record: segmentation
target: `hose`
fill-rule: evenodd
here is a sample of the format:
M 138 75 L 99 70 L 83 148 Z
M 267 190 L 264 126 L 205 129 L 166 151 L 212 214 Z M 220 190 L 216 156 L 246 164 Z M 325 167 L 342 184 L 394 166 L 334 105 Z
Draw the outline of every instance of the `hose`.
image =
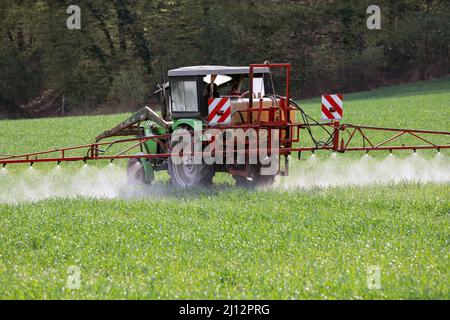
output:
M 320 123 L 307 114 L 301 107 L 301 106 L 291 99 L 290 100 L 290 104 L 294 105 L 301 113 L 303 121 L 308 132 L 312 140 L 317 148 L 328 146 L 332 146 L 333 142 L 334 132 L 330 132 L 326 125 Z M 310 121 L 317 125 L 321 128 L 327 133 L 328 139 L 325 141 L 319 140 L 315 138 L 313 133 L 312 132 Z
M 290 103 L 294 106 L 300 111 L 304 125 L 316 148 L 320 148 L 333 145 L 334 132 L 329 130 L 327 126 L 317 121 L 307 114 L 294 100 L 290 99 Z M 316 125 L 326 132 L 328 138 L 325 141 L 317 139 L 314 135 L 311 128 L 311 123 Z M 271 99 L 284 98 L 278 95 L 275 94 L 271 95 L 265 95 Z

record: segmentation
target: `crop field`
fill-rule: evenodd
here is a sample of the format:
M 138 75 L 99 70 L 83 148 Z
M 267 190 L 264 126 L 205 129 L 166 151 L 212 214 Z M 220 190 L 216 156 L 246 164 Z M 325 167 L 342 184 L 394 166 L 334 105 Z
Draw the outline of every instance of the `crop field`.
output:
M 329 153 L 319 153 L 314 161 L 308 153 L 302 160 L 291 159 L 291 176 L 277 180 L 273 189 L 249 190 L 234 187 L 231 177 L 218 173 L 213 188 L 184 190 L 173 189 L 167 185 L 167 173 L 158 173 L 155 185 L 130 190 L 125 184 L 125 160 L 115 163 L 63 164 L 57 170 L 54 164 L 35 164 L 32 170 L 26 165 L 11 166 L 0 172 L 0 299 L 450 299 L 450 199 L 450 153 L 444 150 L 440 153 L 423 151 L 414 156 L 409 152 L 394 152 L 392 160 L 387 153 L 370 154 L 367 159 L 360 153 L 338 155 L 333 160 Z M 450 78 L 344 95 L 344 122 L 379 126 L 450 131 Z M 11 154 L 88 143 L 98 134 L 123 120 L 128 114 L 119 115 L 28 120 L 0 121 L 0 153 Z M 320 117 L 320 100 L 303 101 L 304 109 L 315 118 Z M 367 283 L 374 269 L 379 270 L 379 287 L 373 288 Z

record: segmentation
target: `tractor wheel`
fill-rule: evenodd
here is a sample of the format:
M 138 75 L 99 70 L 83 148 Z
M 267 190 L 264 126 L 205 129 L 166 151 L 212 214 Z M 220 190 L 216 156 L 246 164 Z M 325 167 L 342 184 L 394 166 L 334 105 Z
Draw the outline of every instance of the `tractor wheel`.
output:
M 144 167 L 140 159 L 136 158 L 132 158 L 134 159 L 129 159 L 127 166 L 127 181 L 129 185 L 133 185 L 144 184 L 145 182 L 145 172 Z
M 181 164 L 176 164 L 171 157 L 169 157 L 168 164 L 168 170 L 170 177 L 171 182 L 174 186 L 183 188 L 200 186 L 204 187 L 211 186 L 214 174 L 214 170 L 213 167 L 205 163 L 199 164 L 194 164 L 193 156 L 189 155 L 190 156 L 183 156 L 183 160 Z M 175 141 L 171 143 L 171 151 L 179 142 Z M 176 133 L 177 131 L 173 132 Z

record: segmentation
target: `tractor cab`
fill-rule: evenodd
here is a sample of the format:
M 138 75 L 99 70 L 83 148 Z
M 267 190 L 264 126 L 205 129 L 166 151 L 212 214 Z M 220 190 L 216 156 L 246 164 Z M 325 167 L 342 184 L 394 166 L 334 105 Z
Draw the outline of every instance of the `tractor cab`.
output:
M 184 118 L 207 119 L 209 114 L 210 99 L 216 98 L 230 98 L 231 102 L 248 96 L 250 88 L 252 86 L 253 98 L 259 98 L 263 97 L 267 94 L 273 94 L 269 68 L 261 67 L 253 69 L 253 83 L 250 85 L 249 81 L 250 67 L 241 66 L 233 67 L 229 66 L 191 66 L 171 70 L 168 72 L 169 80 L 169 93 L 166 106 L 166 120 L 176 120 Z

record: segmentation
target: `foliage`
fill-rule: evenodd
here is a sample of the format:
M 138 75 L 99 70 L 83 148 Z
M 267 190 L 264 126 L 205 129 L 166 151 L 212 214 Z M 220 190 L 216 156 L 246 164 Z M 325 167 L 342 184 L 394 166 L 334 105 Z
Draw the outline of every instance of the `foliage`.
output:
M 229 299 L 448 299 L 449 262 L 447 258 L 449 221 L 448 185 L 402 185 L 394 186 L 283 192 L 245 192 L 222 186 L 203 191 L 194 190 L 175 193 L 162 199 L 152 198 L 134 201 L 77 199 L 63 201 L 51 200 L 17 207 L 0 204 L 1 228 L 0 297 L 6 299 Z M 367 285 L 367 267 L 375 264 L 381 268 L 381 290 L 368 290 Z M 68 266 L 78 266 L 81 270 L 80 290 L 67 289 Z
M 11 65 L 9 69 L 0 73 L 0 86 L 10 83 L 7 91 L 0 90 L 0 103 L 15 107 L 39 95 L 41 90 L 52 89 L 66 96 L 69 109 L 88 112 L 102 106 L 111 106 L 128 97 L 130 92 L 117 89 L 117 83 L 126 69 L 141 79 L 135 79 L 138 86 L 145 84 L 145 93 L 138 87 L 139 101 L 149 99 L 156 84 L 161 81 L 161 69 L 165 72 L 169 69 L 186 65 L 209 64 L 243 65 L 267 60 L 289 62 L 293 65 L 292 91 L 295 96 L 311 97 L 327 91 L 349 92 L 374 88 L 383 85 L 446 76 L 450 71 L 449 53 L 450 35 L 450 1 L 422 0 L 378 0 L 382 16 L 381 30 L 368 30 L 366 26 L 366 10 L 372 1 L 316 0 L 301 1 L 289 0 L 247 0 L 227 2 L 219 0 L 123 0 L 75 1 L 82 11 L 82 30 L 70 30 L 66 29 L 67 7 L 74 1 L 26 0 L 11 0 L 0 3 L 0 66 Z
M 136 109 L 144 103 L 148 89 L 143 74 L 142 70 L 130 68 L 121 71 L 115 75 L 110 89 L 110 94 L 109 99 L 114 103 L 120 105 L 125 105 Z

